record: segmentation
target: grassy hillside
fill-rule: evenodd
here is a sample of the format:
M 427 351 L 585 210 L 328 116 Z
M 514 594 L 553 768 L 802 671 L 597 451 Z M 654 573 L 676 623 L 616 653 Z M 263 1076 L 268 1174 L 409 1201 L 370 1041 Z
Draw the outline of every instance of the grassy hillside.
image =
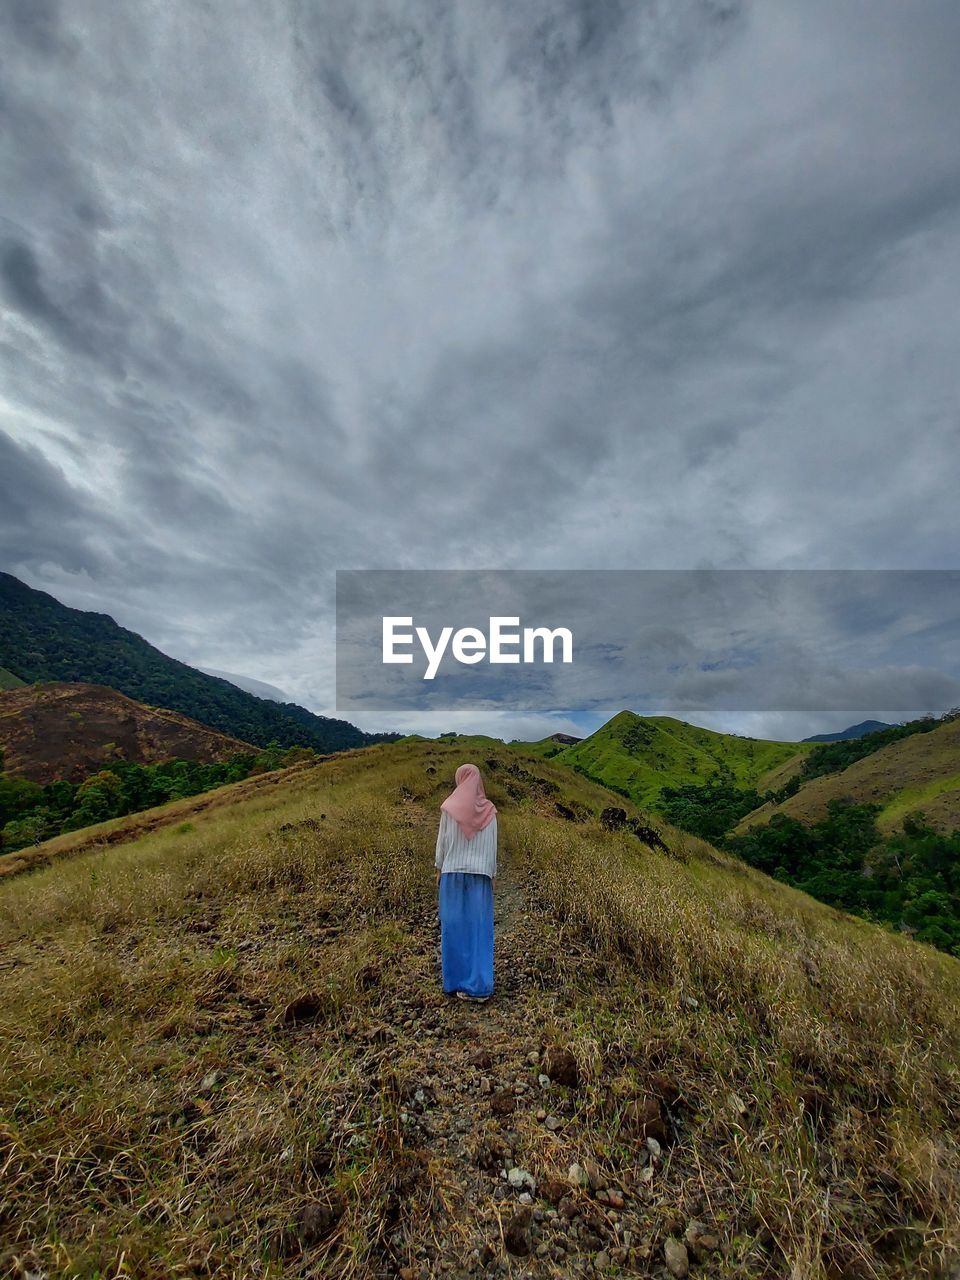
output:
M 281 704 L 255 696 L 222 679 L 213 677 L 161 653 L 140 636 L 121 627 L 106 615 L 68 608 L 48 594 L 33 589 L 9 574 L 0 573 L 0 664 L 25 682 L 46 681 L 83 682 L 108 686 L 138 701 L 179 712 L 223 733 L 256 745 L 307 746 L 324 753 L 359 746 L 383 737 L 366 734 L 347 722 L 317 715 L 292 703 Z
M 104 686 L 53 682 L 37 686 L 26 686 L 0 693 L 0 740 L 5 772 L 43 784 L 62 778 L 79 782 L 110 761 L 121 760 L 149 764 L 172 758 L 197 761 L 222 761 L 234 753 L 254 751 L 250 744 L 219 733 L 181 714 L 144 705 Z
M 768 777 L 788 765 L 794 769 L 811 748 L 797 743 L 782 743 L 721 734 L 668 717 L 642 717 L 624 710 L 582 742 L 562 750 L 552 758 L 558 762 L 585 771 L 589 776 L 625 794 L 642 806 L 655 808 L 661 787 L 705 782 L 721 769 L 729 771 L 735 785 L 765 789 Z
M 881 805 L 878 823 L 881 830 L 891 830 L 900 825 L 907 813 L 922 809 L 933 828 L 947 832 L 960 828 L 960 719 L 952 719 L 924 732 L 891 743 L 851 764 L 840 772 L 826 774 L 803 783 L 796 794 L 775 805 L 768 803 L 747 816 L 737 828 L 738 833 L 768 820 L 779 812 L 808 824 L 826 817 L 829 801 L 836 799 Z
M 927 948 L 839 914 L 667 828 L 670 856 L 653 853 L 627 833 L 602 831 L 596 815 L 617 798 L 557 764 L 498 745 L 475 755 L 501 814 L 494 1000 L 473 1008 L 439 991 L 433 854 L 438 806 L 466 747 L 415 741 L 365 749 L 218 794 L 216 804 L 102 849 L 86 850 L 0 884 L 0 1246 L 14 1275 L 405 1276 L 487 1274 L 519 1264 L 529 1276 L 680 1273 L 748 1278 L 943 1277 L 960 1262 L 960 964 Z
M 25 682 L 20 679 L 4 668 L 0 668 L 0 691 L 8 690 L 20 687 L 22 687 Z

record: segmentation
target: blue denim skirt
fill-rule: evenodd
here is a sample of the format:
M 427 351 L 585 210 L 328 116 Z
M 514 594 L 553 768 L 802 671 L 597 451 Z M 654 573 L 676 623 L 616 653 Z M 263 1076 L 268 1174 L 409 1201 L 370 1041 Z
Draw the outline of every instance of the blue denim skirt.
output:
M 440 878 L 439 895 L 442 983 L 444 992 L 451 993 L 460 990 L 475 996 L 489 996 L 493 991 L 494 914 L 492 880 L 484 874 L 469 872 L 443 872 Z

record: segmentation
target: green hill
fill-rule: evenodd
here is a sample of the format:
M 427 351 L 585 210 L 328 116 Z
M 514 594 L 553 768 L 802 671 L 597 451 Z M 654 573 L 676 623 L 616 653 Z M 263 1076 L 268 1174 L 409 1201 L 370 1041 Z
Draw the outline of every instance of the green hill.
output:
M 24 682 L 61 681 L 105 685 L 141 702 L 179 712 L 224 733 L 255 745 L 307 746 L 321 752 L 339 751 L 396 736 L 366 734 L 348 722 L 316 715 L 297 705 L 259 698 L 220 678 L 209 676 L 160 652 L 140 636 L 121 627 L 107 615 L 68 608 L 48 594 L 33 589 L 9 574 L 0 573 L 0 664 Z
M 630 798 L 642 806 L 655 809 L 661 788 L 691 783 L 704 783 L 722 771 L 736 786 L 765 789 L 767 777 L 800 760 L 812 747 L 801 744 L 769 741 L 719 733 L 669 717 L 655 716 L 643 717 L 624 710 L 583 741 L 552 754 L 553 760 L 575 769 Z
M 0 667 L 0 691 L 4 691 L 9 690 L 23 686 L 25 682 L 5 669 Z
M 49 867 L 29 850 L 30 873 L 0 881 L 0 1254 L 12 1275 L 350 1277 L 630 1275 L 822 1280 L 944 1280 L 960 1262 L 960 963 L 818 903 L 667 827 L 668 854 L 651 852 L 628 832 L 603 830 L 597 815 L 618 798 L 555 762 L 498 744 L 475 753 L 499 816 L 494 999 L 473 1007 L 440 991 L 434 852 L 438 807 L 466 753 L 464 744 L 413 741 L 367 748 L 240 784 L 111 824 L 99 849 L 58 843 Z
M 830 801 L 879 805 L 878 824 L 881 830 L 893 830 L 910 812 L 922 811 L 935 829 L 948 833 L 960 828 L 960 716 L 938 722 L 922 722 L 924 731 L 890 741 L 838 770 L 803 780 L 797 792 L 776 804 L 769 803 L 753 811 L 738 825 L 737 834 L 782 814 L 808 825 L 826 817 Z M 875 739 L 883 741 L 885 735 L 878 734 Z

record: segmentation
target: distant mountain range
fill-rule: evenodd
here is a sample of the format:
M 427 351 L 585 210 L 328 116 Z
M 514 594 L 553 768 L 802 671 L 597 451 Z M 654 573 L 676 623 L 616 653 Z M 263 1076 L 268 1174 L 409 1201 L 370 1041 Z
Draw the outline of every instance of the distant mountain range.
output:
M 244 675 L 211 668 L 201 667 L 197 669 L 210 676 L 226 680 L 230 683 L 260 698 L 281 703 L 287 703 L 291 701 L 289 695 L 279 688 L 266 682 Z
M 806 743 L 818 743 L 842 741 L 856 739 L 881 730 L 894 727 L 893 725 L 875 720 L 868 720 L 836 732 L 814 735 L 801 740 Z
M 12 575 L 0 573 L 0 667 L 23 682 L 62 681 L 105 685 L 143 703 L 178 712 L 231 737 L 262 747 L 274 741 L 283 746 L 305 746 L 327 753 L 395 739 L 397 734 L 369 735 L 346 721 L 319 716 L 293 703 L 279 703 L 259 697 L 226 680 L 205 673 L 160 652 L 139 635 L 124 628 L 107 615 L 69 608 L 47 593 L 33 589 Z

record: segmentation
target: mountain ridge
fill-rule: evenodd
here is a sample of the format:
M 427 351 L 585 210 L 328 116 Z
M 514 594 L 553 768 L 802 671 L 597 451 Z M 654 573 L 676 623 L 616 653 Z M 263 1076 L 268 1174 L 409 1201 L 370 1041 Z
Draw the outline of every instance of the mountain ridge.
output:
M 862 737 L 871 733 L 894 727 L 891 723 L 874 720 L 867 720 L 835 732 L 813 735 L 800 740 L 805 743 L 824 743 L 842 741 Z
M 220 732 L 263 747 L 275 740 L 286 746 L 308 746 L 324 753 L 390 740 L 398 735 L 367 734 L 345 721 L 317 715 L 293 703 L 278 703 L 260 698 L 219 677 L 210 676 L 160 651 L 138 634 L 120 626 L 106 614 L 69 608 L 50 594 L 30 587 L 10 574 L 0 573 L 0 665 L 28 684 L 39 681 L 82 682 L 107 686 L 140 702 L 175 710 Z

